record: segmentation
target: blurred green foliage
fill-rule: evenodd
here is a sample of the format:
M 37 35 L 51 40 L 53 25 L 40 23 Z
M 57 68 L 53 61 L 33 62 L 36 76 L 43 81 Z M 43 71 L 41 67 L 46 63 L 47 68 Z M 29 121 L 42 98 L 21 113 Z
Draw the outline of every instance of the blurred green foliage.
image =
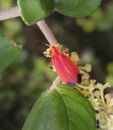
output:
M 82 27 L 82 29 L 86 32 L 92 32 L 96 30 L 103 31 L 111 29 L 113 26 L 113 2 L 110 1 L 110 3 L 109 1 L 107 5 L 106 3 L 106 7 L 102 9 L 103 8 L 97 8 L 99 9 L 94 12 L 95 13 L 90 14 L 92 15 L 86 18 L 80 18 L 76 20 L 77 24 Z
M 15 46 L 17 45 L 13 42 L 10 42 L 5 39 L 1 37 L 0 38 L 0 75 L 2 75 L 2 74 L 6 68 L 12 64 L 18 56 L 19 54 L 19 50 L 18 46 Z
M 0 0 L 0 10 L 9 8 L 13 6 L 14 6 L 16 1 L 14 0 L 7 0 L 3 1 L 5 0 Z
M 21 22 L 17 19 L 12 19 L 14 20 L 8 20 L 3 22 L 0 27 L 0 36 L 2 36 L 8 39 L 13 40 L 18 44 L 20 44 L 24 43 L 25 39 L 25 38 L 20 32 L 19 34 L 20 30 L 21 32 L 22 26 Z
M 0 36 L 3 36 L 9 39 L 14 41 L 18 44 L 22 44 L 23 48 L 18 58 L 3 74 L 0 78 L 0 130 L 20 130 L 29 111 L 33 105 L 35 101 L 42 91 L 49 87 L 52 83 L 52 82 L 56 75 L 48 66 L 48 61 L 42 57 L 42 53 L 45 49 L 44 45 L 38 42 L 41 41 L 47 42 L 42 35 L 39 30 L 35 25 L 30 27 L 26 27 L 19 17 L 15 19 L 8 20 L 6 21 L 0 22 Z M 61 15 L 61 14 L 56 13 L 48 18 L 48 23 L 55 35 L 59 42 L 70 49 L 72 51 L 77 51 L 80 55 L 83 61 L 92 64 L 93 69 L 91 74 L 91 78 L 94 78 L 101 82 L 105 82 L 105 80 L 109 81 L 113 86 L 113 72 L 112 74 L 113 68 L 113 14 L 112 16 L 113 8 L 113 1 L 109 0 L 110 1 L 103 0 L 103 5 L 90 16 L 86 18 L 78 19 L 75 20 Z M 12 7 L 16 5 L 16 0 L 0 0 L 0 10 L 6 9 Z
M 112 62 L 108 64 L 107 67 L 107 73 L 106 82 L 110 82 L 110 83 L 113 87 L 113 62 Z

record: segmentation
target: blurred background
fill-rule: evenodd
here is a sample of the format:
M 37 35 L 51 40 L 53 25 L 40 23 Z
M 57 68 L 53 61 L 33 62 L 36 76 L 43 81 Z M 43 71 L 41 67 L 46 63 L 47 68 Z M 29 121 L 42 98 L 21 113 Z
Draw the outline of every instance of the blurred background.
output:
M 36 25 L 30 26 L 26 26 L 23 21 L 19 17 L 14 19 L 7 20 L 0 23 L 0 36 L 5 37 L 10 40 L 14 40 L 16 43 L 23 46 L 23 48 L 19 56 L 15 62 L 10 66 L 6 69 L 2 76 L 0 76 L 0 130 L 20 130 L 28 113 L 37 99 L 41 92 L 50 87 L 56 75 L 48 66 L 50 59 L 44 58 L 43 52 L 47 47 L 43 44 L 48 43 L 44 36 Z M 76 18 L 76 19 L 64 16 L 58 13 L 55 13 L 48 17 L 46 20 L 48 24 L 52 30 L 59 43 L 63 44 L 64 47 L 70 49 L 70 51 L 77 51 L 81 58 L 84 63 L 90 63 L 92 66 L 91 78 L 95 78 L 99 82 L 104 83 L 108 81 L 113 86 L 113 0 L 102 0 L 102 4 L 91 16 L 84 18 Z M 16 6 L 16 0 L 0 0 L 0 10 L 7 9 Z

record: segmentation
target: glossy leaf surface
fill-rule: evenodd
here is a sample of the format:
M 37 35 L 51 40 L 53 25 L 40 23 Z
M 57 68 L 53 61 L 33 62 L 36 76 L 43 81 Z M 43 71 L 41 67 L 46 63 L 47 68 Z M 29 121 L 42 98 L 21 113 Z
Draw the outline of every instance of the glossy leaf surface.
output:
M 77 90 L 66 85 L 61 85 L 53 89 L 46 90 L 40 97 L 36 102 L 26 120 L 22 130 L 96 130 L 95 122 L 95 118 L 94 111 L 88 100 Z
M 100 5 L 101 0 L 56 0 L 56 7 L 58 10 L 58 11 L 67 16 L 76 17 L 81 17 L 90 15 L 98 6 L 99 5 Z

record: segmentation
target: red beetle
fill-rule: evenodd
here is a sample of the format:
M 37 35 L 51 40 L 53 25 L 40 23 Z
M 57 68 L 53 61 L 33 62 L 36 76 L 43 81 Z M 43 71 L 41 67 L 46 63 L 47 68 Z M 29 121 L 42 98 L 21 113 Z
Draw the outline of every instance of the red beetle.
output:
M 59 45 L 50 46 L 49 53 L 49 55 L 51 58 L 52 63 L 56 71 L 56 72 L 62 81 L 67 84 L 71 86 L 75 86 L 77 84 L 75 83 L 80 83 L 81 81 L 81 76 L 80 71 L 76 64 L 70 59 L 71 58 L 67 56 L 61 49 L 62 46 L 58 44 Z

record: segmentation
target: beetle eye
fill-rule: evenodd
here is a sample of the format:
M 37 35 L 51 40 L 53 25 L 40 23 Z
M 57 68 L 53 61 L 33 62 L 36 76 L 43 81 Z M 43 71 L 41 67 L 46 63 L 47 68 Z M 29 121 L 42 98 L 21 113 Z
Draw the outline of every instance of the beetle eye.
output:
M 79 83 L 80 84 L 82 80 L 81 74 L 78 74 L 78 75 L 77 79 L 78 77 L 77 83 Z

